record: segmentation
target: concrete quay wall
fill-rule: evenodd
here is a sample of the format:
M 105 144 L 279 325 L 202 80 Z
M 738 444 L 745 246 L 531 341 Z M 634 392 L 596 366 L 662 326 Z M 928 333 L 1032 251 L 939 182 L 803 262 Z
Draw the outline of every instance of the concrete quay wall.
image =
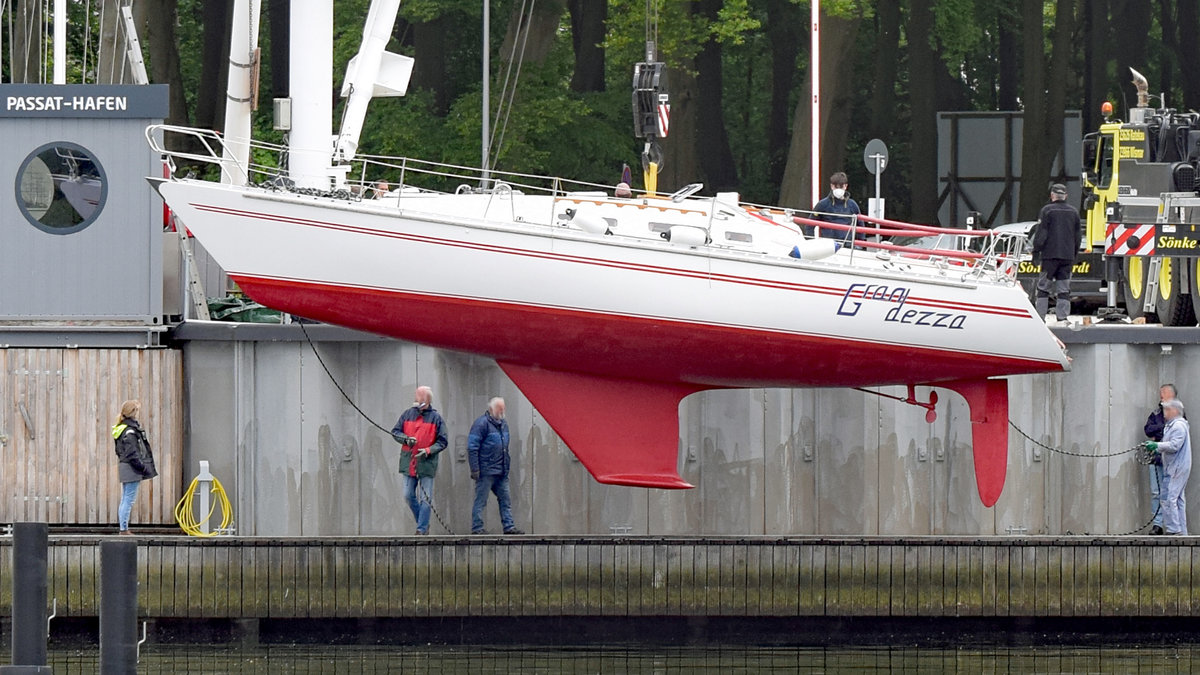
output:
M 1136 529 L 1150 518 L 1148 475 L 1130 456 L 1083 458 L 1051 452 L 1010 432 L 1008 480 L 997 506 L 984 509 L 976 494 L 967 407 L 958 395 L 939 390 L 938 421 L 927 424 L 922 409 L 852 390 L 747 390 L 703 392 L 681 403 L 679 471 L 696 489 L 665 491 L 598 485 L 494 362 L 320 325 L 307 329 L 335 380 L 365 413 L 389 430 L 419 384 L 430 384 L 449 427 L 450 444 L 437 475 L 434 505 L 446 528 L 434 521 L 433 534 L 469 532 L 473 488 L 466 459 L 466 432 L 493 394 L 506 397 L 512 434 L 514 515 L 522 529 L 541 535 L 869 535 L 873 536 L 1118 534 Z M 184 455 L 185 479 L 196 472 L 196 460 L 206 459 L 231 495 L 239 534 L 265 536 L 393 536 L 414 530 L 398 472 L 399 446 L 360 416 L 337 389 L 297 326 L 222 325 L 181 328 L 188 416 Z M 1200 405 L 1200 329 L 1092 328 L 1059 332 L 1075 362 L 1071 373 L 1010 378 L 1010 418 L 1016 426 L 1044 444 L 1076 453 L 1098 455 L 1125 450 L 1143 439 L 1141 427 L 1163 381 L 1178 383 L 1182 400 Z M 620 419 L 636 410 L 596 410 L 613 420 L 613 443 L 638 443 L 622 435 Z M 1189 506 L 1193 530 L 1200 532 L 1200 498 Z M 488 508 L 487 528 L 499 531 L 494 497 Z M 901 396 L 902 387 L 880 389 Z

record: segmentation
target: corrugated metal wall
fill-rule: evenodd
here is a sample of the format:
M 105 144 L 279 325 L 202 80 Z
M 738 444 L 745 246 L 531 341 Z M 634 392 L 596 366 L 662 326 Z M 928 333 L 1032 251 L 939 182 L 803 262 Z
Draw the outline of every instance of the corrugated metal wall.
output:
M 161 174 L 162 168 L 144 140 L 145 119 L 20 118 L 3 120 L 4 152 L 0 154 L 0 224 L 4 245 L 0 247 L 0 319 L 19 321 L 42 319 L 82 319 L 133 320 L 145 323 L 159 323 L 162 311 L 161 219 L 156 215 L 157 200 L 144 178 Z M 78 143 L 90 151 L 105 170 L 108 187 L 107 199 L 95 222 L 74 234 L 50 234 L 31 226 L 17 208 L 14 189 L 19 167 L 28 154 L 44 144 L 65 141 Z
M 0 448 L 4 458 L 0 474 L 0 523 L 28 520 L 56 523 L 114 524 L 121 492 L 111 430 L 123 401 L 132 397 L 142 401 L 142 421 L 154 451 L 159 477 L 142 484 L 132 519 L 134 523 L 173 523 L 173 508 L 181 493 L 183 399 L 181 352 L 176 350 L 74 349 L 0 349 Z
M 997 506 L 986 510 L 976 497 L 966 405 L 957 395 L 942 391 L 937 423 L 926 424 L 923 410 L 849 390 L 755 390 L 706 392 L 687 398 L 681 406 L 681 472 L 697 489 L 664 491 L 598 485 L 491 360 L 383 340 L 321 343 L 318 347 L 338 382 L 366 413 L 389 429 L 419 384 L 429 384 L 450 427 L 451 447 L 440 464 L 434 505 L 454 533 L 468 532 L 473 486 L 466 461 L 466 432 L 493 394 L 507 398 L 514 453 L 512 487 L 518 524 L 531 532 L 550 534 L 629 532 L 635 534 L 862 534 L 881 535 L 1041 533 L 1110 534 L 1135 529 L 1149 518 L 1147 473 L 1127 455 L 1108 459 L 1077 458 L 1041 451 L 1012 432 L 1007 485 Z M 410 533 L 413 527 L 397 471 L 399 448 L 386 434 L 372 428 L 347 404 L 304 342 L 194 341 L 185 346 L 191 436 L 184 474 L 194 475 L 196 459 L 207 459 L 234 499 L 239 533 L 265 535 L 381 535 Z M 1073 373 L 1011 379 L 1011 419 L 1033 437 L 1074 452 L 1099 454 L 1127 448 L 1142 439 L 1141 428 L 1161 381 L 1178 381 L 1184 402 L 1200 376 L 1200 345 L 1178 345 L 1168 354 L 1157 345 L 1097 344 L 1072 346 Z M 620 417 L 636 411 L 596 410 L 613 418 L 614 442 L 638 442 L 621 436 Z M 499 529 L 494 499 L 488 509 L 488 529 Z

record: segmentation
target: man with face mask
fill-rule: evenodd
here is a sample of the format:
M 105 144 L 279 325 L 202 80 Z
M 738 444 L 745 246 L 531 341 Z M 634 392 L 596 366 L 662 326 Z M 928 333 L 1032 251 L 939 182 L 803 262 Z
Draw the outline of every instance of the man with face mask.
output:
M 402 445 L 399 471 L 405 478 L 405 499 L 411 508 L 416 524 L 416 535 L 428 534 L 434 479 L 437 470 L 439 454 L 447 445 L 447 435 L 442 417 L 432 406 L 432 392 L 429 386 L 419 386 L 416 391 L 414 405 L 404 412 L 392 431 L 393 438 Z
M 472 478 L 475 482 L 475 496 L 472 512 L 472 534 L 485 534 L 483 516 L 490 491 L 497 496 L 502 526 L 505 534 L 523 534 L 524 532 L 516 527 L 512 515 L 508 476 L 511 462 L 509 452 L 509 430 L 505 415 L 505 402 L 501 397 L 494 397 L 489 403 L 487 411 L 474 422 L 468 437 L 468 457 Z
M 855 219 L 861 212 L 857 203 L 849 196 L 847 175 L 843 172 L 836 172 L 830 178 L 830 194 L 813 206 L 814 215 L 812 219 L 845 225 L 853 225 Z M 820 237 L 847 240 L 851 237 L 850 231 L 838 229 L 821 227 L 819 233 Z M 857 233 L 856 238 L 865 240 L 865 234 Z M 812 228 L 806 228 L 806 234 L 812 236 Z

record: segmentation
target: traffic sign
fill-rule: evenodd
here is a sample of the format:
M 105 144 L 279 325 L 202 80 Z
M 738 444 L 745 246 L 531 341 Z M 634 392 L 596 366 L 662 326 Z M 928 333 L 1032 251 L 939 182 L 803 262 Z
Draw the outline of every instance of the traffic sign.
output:
M 869 172 L 877 175 L 886 169 L 888 161 L 888 151 L 884 142 L 880 139 L 876 138 L 869 141 L 864 150 L 864 163 Z

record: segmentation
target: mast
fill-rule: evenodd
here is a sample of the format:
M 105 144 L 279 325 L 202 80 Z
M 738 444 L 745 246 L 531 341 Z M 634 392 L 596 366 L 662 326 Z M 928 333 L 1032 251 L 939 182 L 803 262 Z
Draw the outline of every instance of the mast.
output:
M 820 174 L 820 61 L 819 22 L 820 4 L 819 0 L 811 0 L 811 44 L 810 69 L 812 74 L 811 119 L 811 142 L 812 204 L 816 204 L 821 198 L 821 192 L 822 182 Z
M 258 28 L 260 12 L 260 0 L 234 0 L 229 57 L 229 70 L 226 96 L 224 142 L 221 183 L 244 185 L 248 182 L 247 171 L 252 130 L 251 117 L 256 105 L 256 98 L 259 51 L 258 46 Z
M 485 181 L 489 174 L 490 118 L 490 0 L 483 0 L 482 53 L 482 103 L 481 118 L 482 122 L 481 145 L 481 165 L 482 175 Z
M 54 50 L 53 77 L 53 84 L 61 85 L 66 83 L 66 46 L 67 4 L 66 0 L 54 0 L 54 33 L 53 46 Z M 12 11 L 16 11 L 14 6 Z
M 333 78 L 332 58 L 333 36 L 333 0 L 306 0 L 290 2 L 290 54 L 289 89 L 292 116 L 288 142 L 288 174 L 297 187 L 326 190 L 330 188 L 332 141 L 332 110 L 331 93 Z
M 360 50 L 349 62 L 341 94 L 347 101 L 340 130 L 334 149 L 334 162 L 349 163 L 356 153 L 369 102 L 373 97 L 400 96 L 405 94 L 413 67 L 413 58 L 385 51 L 400 7 L 400 0 L 375 0 L 371 4 L 364 27 Z

